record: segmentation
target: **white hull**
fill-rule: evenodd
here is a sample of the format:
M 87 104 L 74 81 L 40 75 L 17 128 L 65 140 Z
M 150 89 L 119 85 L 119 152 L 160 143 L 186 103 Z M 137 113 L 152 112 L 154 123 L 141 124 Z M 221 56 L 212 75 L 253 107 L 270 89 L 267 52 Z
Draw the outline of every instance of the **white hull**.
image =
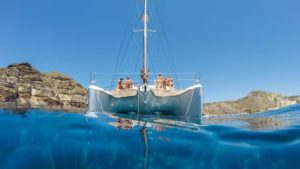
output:
M 165 96 L 157 96 L 153 90 L 149 90 L 145 92 L 138 90 L 136 90 L 134 94 L 130 96 L 121 97 L 117 97 L 107 91 L 106 91 L 96 86 L 92 85 L 89 86 L 88 111 L 91 112 L 108 112 L 128 114 L 151 115 L 157 115 L 175 117 L 185 117 L 188 119 L 199 119 L 195 121 L 201 121 L 202 101 L 201 85 L 195 85 L 175 95 Z

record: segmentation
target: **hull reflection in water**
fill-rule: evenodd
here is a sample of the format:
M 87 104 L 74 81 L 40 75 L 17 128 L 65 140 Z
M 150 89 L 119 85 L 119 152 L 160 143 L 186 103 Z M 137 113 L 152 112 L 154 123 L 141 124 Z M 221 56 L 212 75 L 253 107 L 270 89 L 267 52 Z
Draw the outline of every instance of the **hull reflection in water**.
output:
M 117 115 L 98 113 L 85 115 L 60 112 L 56 113 L 39 110 L 26 110 L 22 111 L 8 110 L 0 110 L 0 168 L 7 169 L 56 169 L 120 168 L 124 169 L 139 168 L 170 168 L 179 169 L 220 168 L 224 169 L 241 168 L 277 168 L 281 169 L 300 168 L 300 128 L 299 124 L 300 116 L 300 105 L 256 115 L 228 116 L 223 117 L 224 121 L 213 121 L 217 118 L 206 118 L 203 125 L 170 120 L 152 118 L 150 117 L 133 120 L 127 114 Z M 277 122 L 284 121 L 281 126 L 269 126 L 276 123 L 271 122 L 267 129 L 251 126 L 256 118 L 276 119 Z
M 89 97 L 88 112 L 109 112 L 126 114 L 147 115 L 157 115 L 157 117 L 172 118 L 177 117 L 183 119 L 187 122 L 201 123 L 202 100 L 201 97 L 201 85 L 199 84 L 191 87 L 185 90 L 172 93 L 172 91 L 166 92 L 162 95 L 158 95 L 161 94 L 155 90 L 148 90 L 145 92 L 138 90 L 125 91 L 122 93 L 117 95 L 104 90 L 103 89 L 93 85 L 89 86 Z

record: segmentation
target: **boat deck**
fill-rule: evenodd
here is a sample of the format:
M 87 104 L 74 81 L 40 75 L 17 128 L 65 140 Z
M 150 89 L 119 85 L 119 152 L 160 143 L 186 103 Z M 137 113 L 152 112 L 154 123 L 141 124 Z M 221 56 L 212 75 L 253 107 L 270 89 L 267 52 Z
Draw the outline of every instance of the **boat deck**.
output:
M 176 96 L 181 94 L 185 91 L 183 90 L 178 90 L 174 89 L 170 90 L 163 90 L 151 89 L 150 91 L 156 96 L 163 97 Z M 114 90 L 110 92 L 111 95 L 116 98 L 128 97 L 137 95 L 138 89 L 126 89 L 122 90 Z

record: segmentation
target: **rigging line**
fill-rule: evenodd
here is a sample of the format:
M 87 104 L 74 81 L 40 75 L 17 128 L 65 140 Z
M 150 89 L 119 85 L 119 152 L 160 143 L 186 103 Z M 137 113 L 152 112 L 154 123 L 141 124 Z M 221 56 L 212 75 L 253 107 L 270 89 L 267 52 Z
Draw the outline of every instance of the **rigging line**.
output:
M 135 45 L 138 46 L 137 37 L 136 39 L 136 34 L 134 34 L 134 37 L 133 35 Z
M 122 36 L 120 48 L 117 55 L 117 61 L 116 61 L 117 63 L 114 68 L 114 71 L 112 79 L 111 86 L 114 84 L 112 84 L 114 79 L 115 79 L 115 74 L 118 66 L 118 62 L 119 62 L 121 57 L 122 51 L 123 48 L 122 48 L 125 42 L 125 38 L 127 33 L 128 28 L 129 30 L 130 23 L 133 17 L 133 12 L 130 12 L 129 17 L 129 19 L 126 26 Z M 133 11 L 134 7 L 132 7 L 130 11 Z
M 171 55 L 172 55 L 171 51 L 169 47 L 169 45 L 165 31 L 165 29 L 163 23 L 161 21 L 161 17 L 158 7 L 157 8 L 155 11 L 157 12 L 158 18 L 160 21 L 162 29 L 163 36 L 165 36 L 166 46 L 167 46 L 167 50 L 170 54 Z M 174 71 L 175 84 L 176 82 L 179 87 L 179 84 L 176 79 L 178 78 L 176 72 L 173 59 L 171 56 L 171 60 L 169 57 L 170 62 L 171 61 L 170 65 L 171 63 L 171 68 L 172 70 L 170 71 Z M 168 58 L 168 55 L 167 56 Z
M 149 54 L 150 58 L 149 56 L 150 63 L 153 69 L 153 72 L 156 72 L 156 69 L 154 64 L 153 63 L 153 57 L 152 59 L 153 55 L 154 47 L 156 45 L 154 45 L 156 41 L 156 36 L 153 36 L 152 40 L 152 44 Z M 150 35 L 152 38 L 152 33 Z
M 130 40 L 133 34 L 133 33 L 132 31 L 127 42 L 126 46 L 125 47 L 125 51 L 124 51 L 120 61 L 118 64 L 118 66 L 116 74 L 118 74 L 124 60 L 127 56 L 128 49 L 131 43 L 131 41 Z
M 200 103 L 201 109 L 201 115 L 203 113 L 207 113 L 202 111 L 205 111 L 205 94 L 203 89 L 201 86 L 200 91 L 200 93 L 202 97 L 201 98 L 201 105 Z M 200 117 L 202 122 L 202 115 Z
M 138 3 L 138 0 L 134 1 L 136 2 L 136 7 L 138 11 L 138 16 L 142 15 L 142 13 L 140 7 Z
M 150 60 L 150 64 L 153 70 L 153 72 L 156 72 L 152 59 L 150 57 L 149 62 Z M 150 74 L 149 75 L 150 77 Z
M 142 54 L 142 48 L 139 48 L 137 56 L 137 59 L 134 67 L 134 71 L 132 72 L 137 72 L 137 68 L 139 63 L 140 63 L 140 60 L 142 57 L 141 58 Z
M 121 60 L 119 66 L 117 70 L 117 75 L 119 73 L 121 66 L 124 60 L 127 56 L 127 54 L 129 47 L 131 43 L 131 41 L 129 41 L 126 46 L 125 51 L 123 57 L 121 57 Z M 133 34 L 133 32 L 132 32 L 130 38 Z
M 103 114 L 104 110 L 102 104 L 101 95 L 97 95 L 99 101 L 102 112 Z M 98 107 L 99 105 L 97 105 L 97 109 Z
M 171 71 L 174 73 L 174 77 L 176 81 L 178 87 L 178 83 L 176 79 L 178 78 L 176 72 L 173 59 L 170 48 L 169 47 L 169 43 L 168 43 L 166 34 L 163 30 L 163 36 L 166 37 L 162 39 L 165 39 L 166 49 L 166 56 L 168 60 L 168 62 L 170 66 Z
M 167 59 L 166 62 L 167 60 L 168 66 L 170 71 L 173 72 L 173 69 L 171 65 L 171 61 L 170 60 L 168 56 L 167 58 L 168 54 L 166 50 L 164 49 L 166 48 L 161 47 L 163 48 L 161 48 L 163 57 Z M 163 42 L 164 38 L 162 35 L 162 41 L 160 42 L 163 44 L 158 46 L 164 46 L 164 40 Z M 159 17 L 159 13 L 157 16 L 158 16 L 160 23 L 161 23 L 161 20 Z M 163 31 L 163 25 L 161 24 L 162 29 Z M 155 11 L 158 13 L 158 10 Z
M 139 101 L 140 103 L 139 98 L 140 93 L 139 95 L 140 87 L 141 86 L 138 86 L 137 95 L 138 99 L 137 100 L 137 105 L 138 103 L 137 108 L 138 114 L 137 115 L 137 119 L 136 120 L 140 119 L 139 118 L 140 110 Z
M 174 72 L 170 63 L 169 57 L 165 57 L 167 56 L 167 52 L 166 52 L 165 48 L 161 47 L 163 48 L 160 48 L 162 52 L 162 57 L 166 59 L 166 61 L 168 64 L 169 71 L 171 72 L 171 75 L 174 75 Z M 161 46 L 165 46 L 163 44 L 161 45 L 157 45 L 160 47 Z M 176 79 L 175 78 L 176 81 L 175 82 L 178 80 Z
M 126 46 L 124 53 L 123 57 L 124 55 L 124 57 L 121 58 L 121 61 L 119 65 L 117 73 L 119 73 L 121 66 L 124 60 L 128 55 L 128 51 L 130 46 L 131 46 L 131 42 L 133 41 L 130 40 L 129 41 Z M 130 37 L 132 37 L 133 36 L 133 32 L 132 31 Z M 132 38 L 128 38 L 130 39 Z
M 141 58 L 142 54 L 142 48 L 139 48 L 137 56 L 138 57 L 134 67 L 134 71 L 132 72 L 137 72 L 137 68 L 139 64 L 142 57 Z M 138 73 L 134 73 L 134 77 L 138 76 L 140 74 Z
M 150 15 L 151 16 L 155 16 L 153 15 L 152 15 L 156 9 L 155 9 L 157 4 L 155 3 L 157 3 L 156 0 L 152 0 L 153 4 L 152 2 L 152 8 L 151 8 L 149 13 Z
M 111 83 L 111 88 L 113 86 L 113 82 L 115 79 L 119 71 L 124 59 L 125 56 L 126 58 L 126 55 L 124 55 L 125 52 L 122 52 L 122 56 L 124 57 L 121 57 L 120 58 L 116 64 L 116 68 L 113 74 L 113 77 Z M 127 47 L 128 47 L 128 43 L 126 43 L 126 47 L 124 48 L 126 52 Z
M 188 106 L 186 111 L 185 115 L 186 117 L 190 109 L 190 107 L 192 100 L 195 90 L 194 88 L 193 91 L 189 100 Z
M 127 57 L 128 49 L 131 43 L 131 42 L 130 40 L 128 44 L 127 42 L 127 46 L 125 48 L 124 57 L 121 57 L 121 59 L 119 63 L 118 64 L 117 70 L 115 74 L 118 74 L 120 69 L 125 57 Z M 134 31 L 129 31 L 131 32 L 130 36 L 133 40 L 134 38 L 134 42 L 137 43 L 136 37 L 135 36 Z M 137 3 L 137 2 L 136 0 L 136 5 L 139 11 L 140 11 L 140 9 Z M 139 22 L 140 21 L 138 18 L 134 21 L 132 22 L 137 22 L 137 21 Z M 113 85 L 112 83 L 111 86 Z M 133 39 L 132 37 L 133 35 Z
M 154 4 L 153 2 L 152 9 L 150 6 L 149 12 L 149 16 L 152 16 L 153 12 L 155 8 L 155 0 L 153 0 Z
M 118 68 L 121 57 L 121 54 L 123 50 L 125 41 L 127 41 L 125 39 L 127 32 L 126 30 L 124 33 L 124 35 L 122 39 L 121 46 L 118 52 L 117 59 L 114 69 L 113 77 L 112 78 L 112 82 L 114 80 L 116 72 Z M 125 27 L 128 28 L 128 27 L 129 26 Z
M 137 62 L 139 62 L 141 56 L 140 55 L 142 52 L 142 46 L 141 48 L 136 37 L 136 33 L 134 33 L 134 43 L 136 47 L 138 50 L 136 51 L 138 51 L 137 55 L 138 57 Z M 136 70 L 138 63 L 136 63 L 134 67 L 133 73 L 134 72 L 136 72 Z

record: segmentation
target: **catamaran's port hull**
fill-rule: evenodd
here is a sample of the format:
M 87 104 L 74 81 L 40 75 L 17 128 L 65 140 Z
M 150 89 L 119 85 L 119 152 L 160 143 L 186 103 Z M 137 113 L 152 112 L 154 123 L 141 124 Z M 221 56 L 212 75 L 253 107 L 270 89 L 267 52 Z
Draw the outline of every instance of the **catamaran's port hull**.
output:
M 202 94 L 201 85 L 196 85 L 189 88 L 179 94 L 172 96 L 159 96 L 155 95 L 153 91 L 149 90 L 145 92 L 141 91 L 138 91 L 133 95 L 125 97 L 116 97 L 100 88 L 96 86 L 92 85 L 89 86 L 88 109 L 89 112 L 108 112 L 128 114 L 151 115 L 157 115 L 175 117 L 185 117 L 188 119 L 197 119 L 201 120 L 202 102 Z

